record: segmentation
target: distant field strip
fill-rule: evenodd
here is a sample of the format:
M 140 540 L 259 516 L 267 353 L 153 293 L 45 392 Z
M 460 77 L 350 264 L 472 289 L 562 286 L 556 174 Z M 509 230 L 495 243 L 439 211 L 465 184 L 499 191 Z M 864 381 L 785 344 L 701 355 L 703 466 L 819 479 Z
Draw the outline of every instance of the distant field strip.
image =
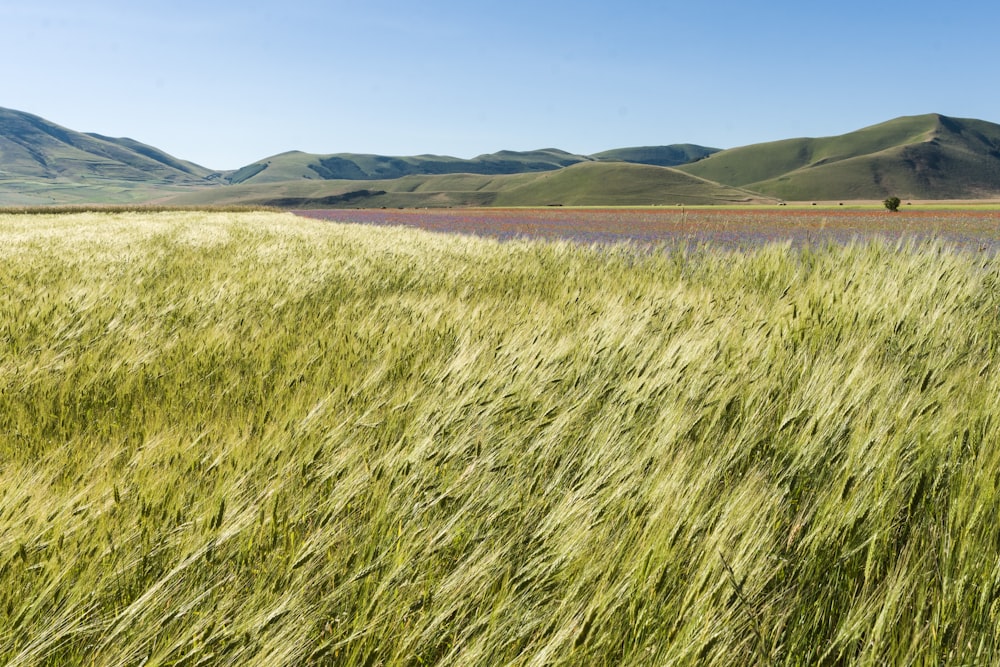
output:
M 400 225 L 435 231 L 471 234 L 501 239 L 522 238 L 565 239 L 588 243 L 632 241 L 639 243 L 709 243 L 731 249 L 753 247 L 768 243 L 790 241 L 797 246 L 835 241 L 842 244 L 854 240 L 920 241 L 937 239 L 963 248 L 995 251 L 1000 248 L 1000 210 L 977 209 L 971 206 L 952 210 L 930 209 L 892 213 L 867 207 L 784 209 L 763 206 L 732 209 L 710 207 L 566 208 L 561 207 L 537 208 L 302 210 L 298 214 L 310 218 L 383 225 Z
M 990 664 L 1000 653 L 1000 415 L 1000 258 L 940 242 L 757 243 L 744 252 L 717 245 L 666 245 L 658 252 L 637 252 L 634 246 L 483 238 L 386 226 L 340 224 L 277 213 L 130 212 L 0 216 L 0 663 L 7 665 L 633 665 Z

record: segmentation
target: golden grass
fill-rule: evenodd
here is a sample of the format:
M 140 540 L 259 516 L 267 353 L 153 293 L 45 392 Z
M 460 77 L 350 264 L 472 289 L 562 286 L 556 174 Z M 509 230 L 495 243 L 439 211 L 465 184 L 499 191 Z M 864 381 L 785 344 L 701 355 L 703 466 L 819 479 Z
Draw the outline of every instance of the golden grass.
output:
M 0 656 L 9 665 L 62 664 L 484 664 L 976 664 L 996 655 L 1000 583 L 996 555 L 998 439 L 1000 265 L 995 258 L 926 245 L 768 246 L 744 254 L 708 248 L 655 250 L 522 241 L 510 243 L 397 229 L 328 224 L 282 214 L 173 212 L 0 216 Z

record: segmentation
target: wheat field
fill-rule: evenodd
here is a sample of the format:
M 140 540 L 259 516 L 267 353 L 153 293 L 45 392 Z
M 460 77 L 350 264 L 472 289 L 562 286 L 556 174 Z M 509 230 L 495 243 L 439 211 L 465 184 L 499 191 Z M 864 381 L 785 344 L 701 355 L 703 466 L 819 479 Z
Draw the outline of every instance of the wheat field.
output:
M 1000 654 L 999 372 L 1000 260 L 939 243 L 768 244 L 742 253 L 706 246 L 649 248 L 485 239 L 313 221 L 278 213 L 186 212 L 0 216 L 0 662 L 7 665 L 485 665 L 984 664 Z

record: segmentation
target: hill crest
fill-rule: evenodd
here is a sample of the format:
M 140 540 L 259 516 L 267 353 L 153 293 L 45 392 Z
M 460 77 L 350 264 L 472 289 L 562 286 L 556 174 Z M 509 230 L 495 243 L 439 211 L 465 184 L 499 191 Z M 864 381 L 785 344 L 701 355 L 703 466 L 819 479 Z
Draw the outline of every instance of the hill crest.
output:
M 145 201 L 167 192 L 174 192 L 193 187 L 207 187 L 219 184 L 221 175 L 196 164 L 176 158 L 156 148 L 128 138 L 114 138 L 92 133 L 76 132 L 29 113 L 0 108 L 0 205 L 35 205 L 75 203 L 125 203 Z
M 876 199 L 891 195 L 907 198 L 942 199 L 989 197 L 1000 195 L 1000 125 L 972 119 L 961 119 L 935 114 L 901 117 L 839 136 L 789 139 L 734 148 L 714 154 L 703 160 L 679 167 L 683 171 L 728 184 L 791 200 L 826 199 Z
M 201 182 L 210 178 L 214 172 L 199 165 L 175 158 L 158 149 L 128 138 L 114 138 L 92 133 L 76 132 L 29 113 L 0 108 L 0 161 L 5 172 L 47 178 L 72 177 L 82 172 L 95 177 L 148 179 L 157 178 L 167 182 Z
M 719 150 L 685 144 L 676 146 L 642 147 L 609 151 L 591 156 L 571 153 L 557 148 L 548 148 L 525 151 L 502 150 L 465 159 L 442 155 L 392 156 L 352 153 L 314 154 L 297 151 L 282 153 L 248 165 L 228 175 L 227 179 L 230 184 L 255 183 L 270 183 L 296 179 L 323 180 L 379 180 L 418 175 L 439 175 L 463 173 L 485 175 L 501 175 L 553 171 L 581 163 L 596 161 L 618 161 L 661 166 L 677 166 Z

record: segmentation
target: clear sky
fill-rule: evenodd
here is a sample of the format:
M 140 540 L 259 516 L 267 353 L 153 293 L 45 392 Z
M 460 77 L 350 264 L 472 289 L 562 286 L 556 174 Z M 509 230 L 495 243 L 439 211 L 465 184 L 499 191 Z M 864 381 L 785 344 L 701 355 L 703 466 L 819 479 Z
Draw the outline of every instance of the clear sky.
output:
M 135 139 L 214 169 L 232 169 L 289 149 L 318 153 L 361 152 L 401 155 L 432 153 L 468 157 L 503 149 L 522 150 L 551 146 L 582 154 L 628 146 L 691 143 L 723 148 L 791 137 L 835 135 L 900 116 L 934 112 L 1000 123 L 1000 4 L 996 0 L 936 2 L 921 0 L 799 0 L 794 2 L 589 0 L 345 0 L 276 2 L 212 0 L 0 0 L 0 42 L 4 63 L 0 83 L 0 106 L 33 113 L 72 129 Z

